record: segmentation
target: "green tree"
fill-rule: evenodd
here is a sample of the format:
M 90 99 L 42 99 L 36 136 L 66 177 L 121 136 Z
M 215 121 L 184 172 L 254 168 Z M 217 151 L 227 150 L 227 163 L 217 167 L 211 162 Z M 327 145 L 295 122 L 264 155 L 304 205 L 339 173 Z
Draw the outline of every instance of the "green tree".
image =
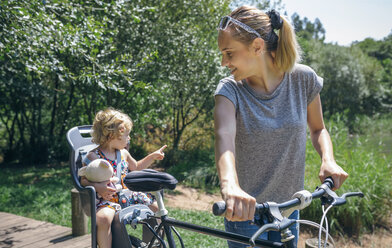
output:
M 96 111 L 109 106 L 121 109 L 131 116 L 135 123 L 136 134 L 144 135 L 146 124 L 164 130 L 162 142 L 169 142 L 174 151 L 181 145 L 181 137 L 187 128 L 201 118 L 210 118 L 213 105 L 212 93 L 222 73 L 218 68 L 218 52 L 216 44 L 216 26 L 221 15 L 228 12 L 228 1 L 213 0 L 207 1 L 130 1 L 124 2 L 72 1 L 35 2 L 10 0 L 1 3 L 0 13 L 2 34 L 0 38 L 0 91 L 2 96 L 0 111 L 1 132 L 6 137 L 2 149 L 6 161 L 14 161 L 44 162 L 49 158 L 65 158 L 68 152 L 64 138 L 66 130 L 75 125 L 91 124 Z
M 294 13 L 291 17 L 294 27 L 296 33 L 299 38 L 300 39 L 309 40 L 313 39 L 315 40 L 319 40 L 323 42 L 325 39 L 325 30 L 321 22 L 317 17 L 313 23 L 306 17 L 305 16 L 302 20 L 301 17 L 296 13 Z
M 378 92 L 373 92 L 374 96 L 369 100 L 368 105 L 376 105 L 379 112 L 390 112 L 392 109 L 392 44 L 392 32 L 388 36 L 381 40 L 377 41 L 371 38 L 368 38 L 360 42 L 354 43 L 353 46 L 358 47 L 367 55 L 376 61 L 373 63 L 378 63 L 382 68 L 377 68 L 378 72 L 382 74 L 382 78 L 380 82 L 380 88 Z M 378 103 L 374 104 L 374 98 L 378 99 Z M 369 70 L 373 70 L 370 66 Z
M 119 17 L 124 9 L 129 5 L 116 3 L 106 4 L 95 1 L 83 1 L 83 5 L 77 1 L 38 2 L 22 1 L 6 1 L 1 4 L 0 13 L 2 34 L 0 38 L 0 91 L 2 96 L 0 114 L 6 140 L 4 156 L 6 161 L 16 160 L 22 162 L 45 162 L 48 158 L 58 156 L 63 157 L 68 153 L 64 141 L 65 132 L 71 126 L 90 123 L 96 110 L 108 105 L 120 105 L 120 96 L 124 95 L 125 90 L 136 91 L 146 88 L 146 84 L 134 81 L 134 70 L 146 63 L 143 57 L 137 61 L 128 54 L 118 51 L 115 41 L 119 31 L 114 26 L 112 20 Z M 138 10 L 136 5 L 133 10 Z
M 382 73 L 382 69 L 376 61 L 365 54 L 359 49 L 355 47 L 344 47 L 333 44 L 326 44 L 314 40 L 307 43 L 310 52 L 307 55 L 307 62 L 318 74 L 324 78 L 324 86 L 321 95 L 324 112 L 327 117 L 337 113 L 344 113 L 348 117 L 347 124 L 352 130 L 353 121 L 358 114 L 373 114 L 377 109 L 381 102 L 383 92 L 381 88 Z

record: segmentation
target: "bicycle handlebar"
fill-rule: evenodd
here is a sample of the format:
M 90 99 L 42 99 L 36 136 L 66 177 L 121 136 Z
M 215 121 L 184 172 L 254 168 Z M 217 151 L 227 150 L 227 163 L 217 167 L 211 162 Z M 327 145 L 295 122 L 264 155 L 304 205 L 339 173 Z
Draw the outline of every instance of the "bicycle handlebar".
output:
M 332 178 L 328 176 L 325 180 L 322 185 L 319 186 L 312 194 L 312 198 L 320 198 L 326 194 L 326 193 L 330 196 L 335 200 L 334 205 L 341 205 L 346 202 L 345 197 L 356 196 L 363 197 L 363 193 L 359 192 L 352 192 L 346 193 L 339 197 L 331 190 L 334 185 Z M 282 211 L 300 205 L 301 201 L 297 198 L 278 204 L 279 211 Z M 212 211 L 215 216 L 221 216 L 225 214 L 226 208 L 226 203 L 223 201 L 214 203 Z M 269 207 L 268 203 L 256 203 L 256 213 L 261 213 L 268 209 Z M 331 201 L 326 203 L 333 203 Z

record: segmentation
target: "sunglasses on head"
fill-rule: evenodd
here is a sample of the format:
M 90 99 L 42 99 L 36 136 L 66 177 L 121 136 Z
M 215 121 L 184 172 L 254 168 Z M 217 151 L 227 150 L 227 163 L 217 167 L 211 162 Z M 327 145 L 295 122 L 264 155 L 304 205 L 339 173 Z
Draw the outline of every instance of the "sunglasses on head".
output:
M 248 32 L 249 33 L 255 34 L 257 37 L 261 38 L 261 35 L 256 31 L 252 28 L 245 24 L 229 16 L 225 16 L 223 17 L 222 17 L 219 23 L 218 29 L 220 30 L 224 30 L 228 27 L 230 23 L 233 23 L 238 26 L 242 28 Z

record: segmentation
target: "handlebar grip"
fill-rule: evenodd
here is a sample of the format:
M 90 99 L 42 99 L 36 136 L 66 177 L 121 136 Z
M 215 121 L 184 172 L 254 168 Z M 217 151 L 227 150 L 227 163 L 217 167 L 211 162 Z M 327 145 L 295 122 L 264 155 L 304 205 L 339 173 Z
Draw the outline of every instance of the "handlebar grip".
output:
M 334 183 L 332 177 L 328 177 L 324 180 L 323 184 L 327 185 L 331 190 L 334 186 Z
M 217 202 L 213 204 L 213 208 L 212 211 L 215 216 L 221 216 L 225 214 L 226 208 L 226 203 L 224 201 L 220 201 L 218 202 Z
M 350 192 L 343 194 L 341 197 L 345 199 L 345 198 L 350 197 L 358 196 L 359 197 L 363 198 L 364 196 L 365 195 L 361 192 Z

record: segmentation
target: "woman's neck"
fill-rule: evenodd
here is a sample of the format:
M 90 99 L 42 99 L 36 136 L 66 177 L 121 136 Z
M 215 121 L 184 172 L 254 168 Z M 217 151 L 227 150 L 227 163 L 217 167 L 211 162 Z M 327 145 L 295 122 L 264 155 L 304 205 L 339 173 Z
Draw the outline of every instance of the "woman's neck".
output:
M 257 72 L 251 77 L 247 78 L 247 82 L 258 92 L 269 94 L 275 91 L 275 89 L 279 86 L 283 79 L 284 73 L 276 68 L 276 67 L 273 63 L 273 57 L 269 54 L 265 54 L 266 57 L 265 62 L 260 62 Z

